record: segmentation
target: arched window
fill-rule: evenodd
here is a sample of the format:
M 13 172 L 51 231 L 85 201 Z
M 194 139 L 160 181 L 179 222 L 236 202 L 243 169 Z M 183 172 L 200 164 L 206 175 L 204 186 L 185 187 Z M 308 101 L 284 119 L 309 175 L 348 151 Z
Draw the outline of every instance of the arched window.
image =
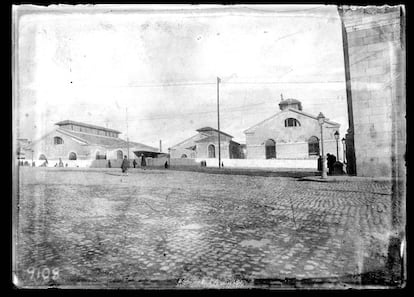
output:
M 69 160 L 77 160 L 77 156 L 76 153 L 72 152 L 69 154 Z
M 57 136 L 55 137 L 54 138 L 54 144 L 56 145 L 63 144 L 64 143 L 62 138 Z
M 215 146 L 212 144 L 211 143 L 208 147 L 208 157 L 211 158 L 215 158 Z
M 309 156 L 315 156 L 313 155 L 319 156 L 319 139 L 315 136 L 313 136 L 309 138 L 308 142 L 308 146 Z
M 46 156 L 43 154 L 42 153 L 39 157 L 39 160 L 47 160 Z
M 117 153 L 117 159 L 123 159 L 123 151 L 122 150 L 118 150 Z
M 187 155 L 186 154 L 182 154 L 181 157 L 182 158 L 187 158 Z
M 270 139 L 267 139 L 265 143 L 265 149 L 266 159 L 275 159 L 276 157 L 276 144 L 274 140 Z
M 285 127 L 292 127 L 301 126 L 299 121 L 297 119 L 293 118 L 287 118 L 285 121 Z

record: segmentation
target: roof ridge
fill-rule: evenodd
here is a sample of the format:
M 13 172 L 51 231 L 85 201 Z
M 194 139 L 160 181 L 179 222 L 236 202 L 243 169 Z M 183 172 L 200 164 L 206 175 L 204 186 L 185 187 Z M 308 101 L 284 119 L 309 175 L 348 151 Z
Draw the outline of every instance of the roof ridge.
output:
M 288 110 L 293 111 L 297 113 L 299 113 L 312 118 L 315 119 L 317 119 L 317 116 L 313 116 L 312 114 L 299 110 L 291 108 L 288 108 Z M 335 125 L 339 125 L 340 127 L 340 124 L 329 120 L 324 119 L 326 120 L 323 121 L 329 124 Z
M 220 130 L 207 126 L 205 127 L 203 127 L 196 130 L 196 131 L 200 133 L 203 132 L 208 131 L 210 130 L 206 130 L 204 131 L 201 129 L 207 129 L 205 128 L 211 129 L 210 131 L 212 130 L 216 132 L 220 132 L 220 133 L 232 138 L 234 138 L 233 136 L 227 133 L 222 131 L 223 130 L 218 131 Z
M 122 132 L 112 129 L 100 126 L 97 125 L 80 122 L 75 121 L 71 120 L 64 120 L 56 123 L 54 124 L 59 126 L 61 125 L 72 124 L 87 127 L 91 128 L 104 130 L 110 132 L 114 132 L 120 134 L 122 134 Z
M 170 147 L 170 149 L 180 145 L 184 143 L 189 140 L 191 140 L 191 139 L 196 137 L 197 136 L 201 134 L 196 134 L 192 136 L 187 138 L 184 140 Z
M 56 131 L 61 133 L 64 134 L 69 135 L 71 137 L 77 138 L 77 139 L 86 143 L 86 144 L 90 143 L 88 141 L 76 135 L 73 135 L 71 131 L 65 129 L 59 128 L 57 128 Z
M 103 144 L 92 140 L 88 140 L 79 136 L 76 135 L 76 133 L 82 134 L 86 134 L 87 136 L 91 136 L 99 139 L 99 138 L 107 140 L 111 140 L 117 142 L 122 145 L 128 143 L 134 145 L 141 146 L 154 150 L 158 150 L 157 148 L 141 143 L 132 141 L 128 141 L 121 138 L 104 136 L 105 135 L 100 135 L 94 134 L 75 131 L 72 131 L 64 129 L 57 129 L 61 131 L 64 130 L 63 134 L 67 134 L 80 140 L 87 143 L 87 144 L 100 145 L 105 147 L 109 147 L 120 146 L 118 145 L 113 145 Z
M 276 113 L 269 117 L 254 125 L 249 128 L 246 129 L 242 132 L 244 133 L 248 133 L 248 131 L 262 124 L 276 116 L 280 114 L 285 111 L 280 111 Z

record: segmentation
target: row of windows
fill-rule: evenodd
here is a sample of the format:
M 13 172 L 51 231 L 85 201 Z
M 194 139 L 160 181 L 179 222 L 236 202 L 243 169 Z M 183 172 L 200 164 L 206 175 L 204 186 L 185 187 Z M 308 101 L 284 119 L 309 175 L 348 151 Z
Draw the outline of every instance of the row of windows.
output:
M 77 160 L 77 154 L 73 152 L 71 152 L 68 157 L 69 160 Z M 42 153 L 39 157 L 39 160 L 45 160 L 46 162 L 47 158 L 44 154 L 43 155 Z
M 74 131 L 77 131 L 87 133 L 100 135 L 105 136 L 113 137 L 117 137 L 117 133 L 98 129 L 85 127 L 74 125 L 70 125 L 70 129 Z M 64 126 L 67 127 L 69 127 L 69 125 Z
M 275 159 L 276 157 L 276 142 L 272 139 L 267 139 L 265 143 L 265 151 L 266 159 Z M 317 156 L 320 154 L 319 151 L 319 139 L 315 136 L 313 136 L 309 138 L 308 143 L 308 150 L 309 156 Z
M 98 151 L 97 153 L 96 151 L 96 160 L 104 159 L 108 159 L 107 158 L 106 154 L 102 154 Z M 77 156 L 76 153 L 72 152 L 69 155 L 68 159 L 71 160 L 77 160 Z M 117 159 L 123 159 L 123 152 L 122 150 L 118 150 L 117 153 Z M 43 154 L 42 153 L 39 157 L 39 160 L 47 160 L 47 157 Z
M 269 139 L 265 141 L 265 151 L 266 159 L 275 159 L 276 157 L 276 143 L 273 139 Z M 309 138 L 308 143 L 308 152 L 310 156 L 319 155 L 319 139 L 315 136 L 313 136 Z M 208 147 L 208 158 L 215 158 L 216 154 L 215 153 L 215 146 L 211 143 Z M 182 158 L 186 158 L 188 156 L 184 154 L 180 157 Z

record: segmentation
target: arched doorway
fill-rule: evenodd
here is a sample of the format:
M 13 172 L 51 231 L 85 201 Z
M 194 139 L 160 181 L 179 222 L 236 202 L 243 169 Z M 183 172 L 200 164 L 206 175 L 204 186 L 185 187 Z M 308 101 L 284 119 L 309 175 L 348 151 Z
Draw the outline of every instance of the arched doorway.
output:
M 181 157 L 182 158 L 187 158 L 187 155 L 186 154 L 182 154 Z
M 77 156 L 76 153 L 72 152 L 69 154 L 69 160 L 77 160 Z
M 318 156 L 320 155 L 319 148 L 319 139 L 315 136 L 313 136 L 309 138 L 308 143 L 308 148 L 309 156 Z
M 47 160 L 46 156 L 43 154 L 42 153 L 39 157 L 39 160 Z
M 122 150 L 118 150 L 117 153 L 117 159 L 123 159 L 123 151 Z
M 265 149 L 266 159 L 275 159 L 276 157 L 276 144 L 274 140 L 270 139 L 267 139 L 265 143 Z
M 211 143 L 208 147 L 208 158 L 215 158 L 215 146 L 212 144 Z

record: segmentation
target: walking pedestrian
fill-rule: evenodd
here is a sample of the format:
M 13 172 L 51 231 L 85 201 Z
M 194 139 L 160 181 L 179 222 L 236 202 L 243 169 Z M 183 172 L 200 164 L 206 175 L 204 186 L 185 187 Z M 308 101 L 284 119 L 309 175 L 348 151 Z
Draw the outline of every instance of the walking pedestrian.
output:
M 124 156 L 124 158 L 122 162 L 121 167 L 123 173 L 127 173 L 127 171 L 129 167 L 129 159 L 128 161 L 127 156 Z

